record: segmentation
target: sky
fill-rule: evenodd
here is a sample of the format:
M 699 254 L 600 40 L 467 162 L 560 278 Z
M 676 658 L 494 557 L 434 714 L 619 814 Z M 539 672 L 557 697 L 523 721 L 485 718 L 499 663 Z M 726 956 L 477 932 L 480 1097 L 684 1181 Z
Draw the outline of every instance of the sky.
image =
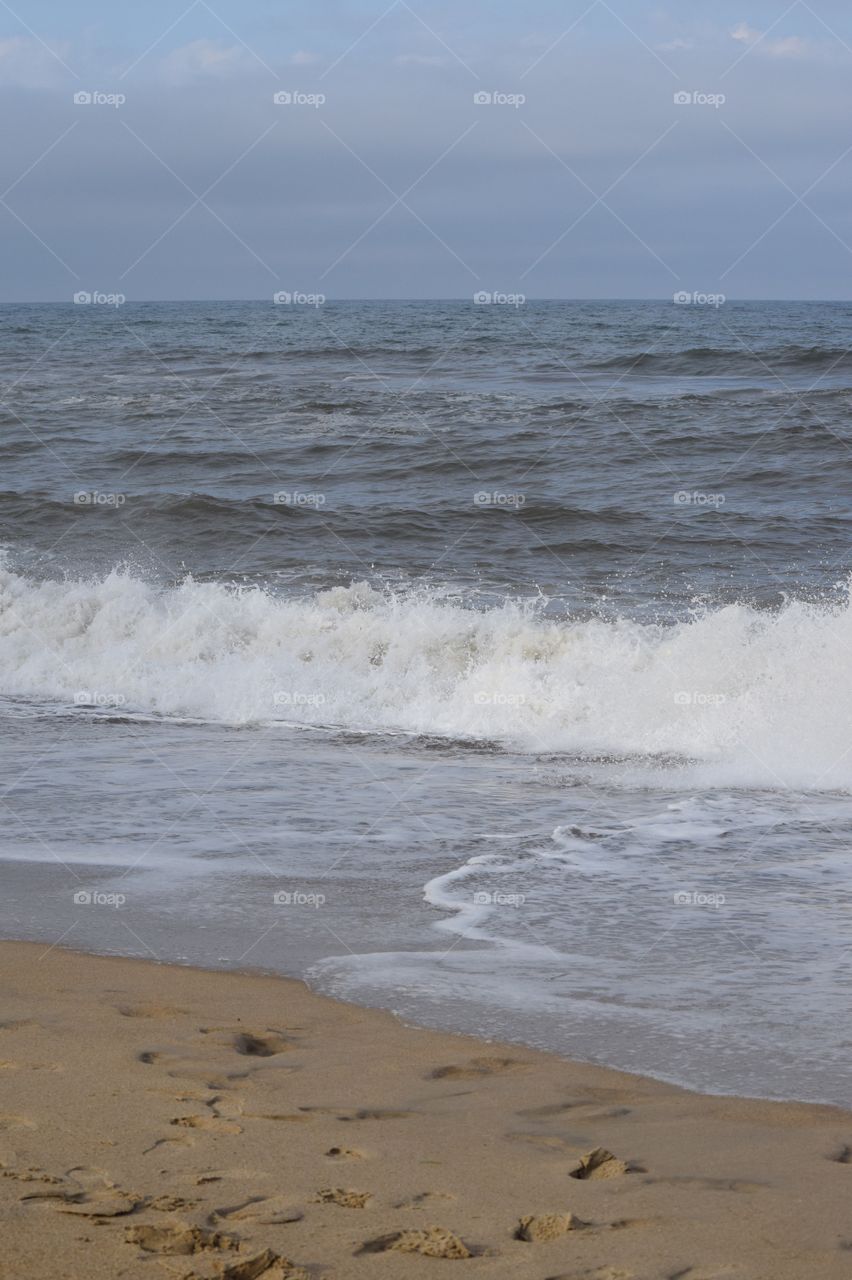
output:
M 0 139 L 0 301 L 70 301 L 78 291 L 120 295 L 128 300 L 268 298 L 280 291 L 336 298 L 469 298 L 480 292 L 520 293 L 529 298 L 665 298 L 681 292 L 741 298 L 852 298 L 852 13 L 849 1 L 644 4 L 637 0 L 377 0 L 152 0 L 141 6 L 98 0 L 0 0 L 0 88 L 5 126 Z

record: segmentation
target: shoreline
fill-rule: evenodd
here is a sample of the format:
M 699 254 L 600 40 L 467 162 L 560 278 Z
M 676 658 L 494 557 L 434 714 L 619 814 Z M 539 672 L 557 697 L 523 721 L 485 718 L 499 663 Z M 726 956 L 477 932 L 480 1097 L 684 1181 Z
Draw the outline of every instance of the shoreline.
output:
M 698 1087 L 662 1072 L 637 1070 L 564 1052 L 508 1035 L 493 1037 L 425 1021 L 396 1011 L 387 1005 L 369 1004 L 320 990 L 306 978 L 262 966 L 218 967 L 153 956 L 130 956 L 122 953 L 90 950 L 61 943 L 48 944 L 29 938 L 0 938 L 0 949 L 6 946 L 30 946 L 43 949 L 45 955 L 57 950 L 68 954 L 105 960 L 132 961 L 148 966 L 214 975 L 234 975 L 238 977 L 269 979 L 295 985 L 320 1001 L 390 1017 L 396 1025 L 411 1030 L 458 1037 L 484 1045 L 491 1045 L 518 1051 L 524 1050 L 568 1063 L 641 1081 L 654 1082 L 697 1097 L 732 1099 L 747 1102 L 829 1108 L 849 1115 L 852 1126 L 852 1087 L 848 1105 L 830 1100 L 790 1096 L 777 1096 Z
M 4 1099 L 0 1125 L 0 1277 L 18 1280 L 163 1280 L 300 1280 L 422 1277 L 444 1272 L 448 1259 L 473 1276 L 546 1280 L 800 1280 L 804 1274 L 848 1280 L 852 1237 L 848 1203 L 852 1165 L 852 1117 L 837 1107 L 698 1094 L 669 1084 L 519 1046 L 409 1026 L 392 1014 L 317 995 L 298 979 L 91 954 L 36 943 L 2 942 L 3 998 L 0 1014 L 0 1071 Z

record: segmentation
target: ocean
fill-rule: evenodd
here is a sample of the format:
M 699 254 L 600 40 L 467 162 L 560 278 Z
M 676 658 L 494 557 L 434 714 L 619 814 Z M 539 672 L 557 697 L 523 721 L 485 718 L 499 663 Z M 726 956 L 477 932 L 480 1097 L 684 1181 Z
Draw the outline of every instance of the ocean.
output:
M 849 1103 L 849 1002 L 852 991 L 852 605 L 852 303 L 647 302 L 267 302 L 10 305 L 0 307 L 0 496 L 1 936 L 212 967 L 256 968 L 305 978 L 318 991 L 396 1011 L 409 1021 L 519 1041 L 707 1090 Z

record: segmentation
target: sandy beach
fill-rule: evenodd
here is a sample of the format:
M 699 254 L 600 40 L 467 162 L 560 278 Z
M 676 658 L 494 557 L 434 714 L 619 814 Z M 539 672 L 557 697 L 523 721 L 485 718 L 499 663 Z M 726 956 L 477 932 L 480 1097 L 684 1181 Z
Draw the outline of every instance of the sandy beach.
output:
M 0 1023 L 2 1246 L 0 1273 L 5 1280 L 132 1280 L 155 1277 L 293 1280 L 297 1277 L 400 1278 L 452 1274 L 543 1280 L 845 1280 L 852 1274 L 852 1116 L 833 1108 L 698 1096 L 671 1086 L 523 1049 L 403 1026 L 388 1014 L 330 1001 L 282 978 L 161 966 L 133 960 L 94 957 L 32 944 L 2 943 L 3 999 Z

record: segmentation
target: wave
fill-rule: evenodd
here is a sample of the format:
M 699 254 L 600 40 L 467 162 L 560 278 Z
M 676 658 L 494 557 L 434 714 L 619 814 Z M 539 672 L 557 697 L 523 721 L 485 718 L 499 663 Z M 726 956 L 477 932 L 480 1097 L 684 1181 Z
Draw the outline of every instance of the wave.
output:
M 674 351 L 640 351 L 616 356 L 592 363 L 589 367 L 625 372 L 681 374 L 718 374 L 723 376 L 749 374 L 776 376 L 785 371 L 807 370 L 840 373 L 852 370 L 852 352 L 845 348 L 791 345 L 752 350 L 738 344 L 730 347 L 695 347 Z
M 541 604 L 511 602 L 478 611 L 439 591 L 400 594 L 359 583 L 301 598 L 189 579 L 166 588 L 119 570 L 94 580 L 34 581 L 3 567 L 0 571 L 0 693 L 10 697 L 237 725 L 276 723 L 492 742 L 519 752 L 625 759 L 699 761 L 707 777 L 729 784 L 845 789 L 852 784 L 852 756 L 847 749 L 852 697 L 848 658 L 852 641 L 852 603 L 821 606 L 793 600 L 773 614 L 734 604 L 673 625 L 544 617 Z

